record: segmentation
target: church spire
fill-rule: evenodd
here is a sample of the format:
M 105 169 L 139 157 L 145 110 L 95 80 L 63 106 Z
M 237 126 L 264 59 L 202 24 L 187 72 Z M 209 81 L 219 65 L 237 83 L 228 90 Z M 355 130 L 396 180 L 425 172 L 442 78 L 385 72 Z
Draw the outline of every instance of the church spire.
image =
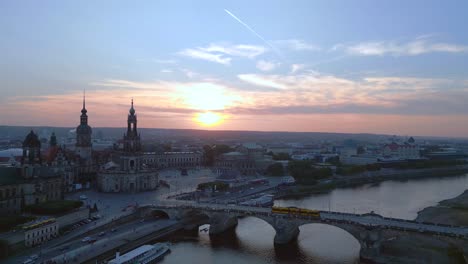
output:
M 85 105 L 85 90 L 83 90 L 83 107 L 81 111 L 84 116 L 87 112 Z
M 135 110 L 133 104 L 133 97 L 131 100 L 131 107 L 129 113 L 130 111 L 130 115 L 134 115 L 135 114 Z
M 124 136 L 124 150 L 127 152 L 131 152 L 140 151 L 141 149 L 140 137 L 137 131 L 137 116 L 136 116 L 133 102 L 133 98 L 132 97 L 131 103 L 131 107 L 129 111 L 127 122 L 127 132 Z

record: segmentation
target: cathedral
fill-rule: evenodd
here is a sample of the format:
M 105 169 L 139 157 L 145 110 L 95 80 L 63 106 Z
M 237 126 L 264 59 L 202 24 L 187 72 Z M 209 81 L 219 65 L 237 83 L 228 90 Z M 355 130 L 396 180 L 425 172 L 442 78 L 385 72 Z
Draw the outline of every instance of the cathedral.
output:
M 138 133 L 137 126 L 137 117 L 132 98 L 131 107 L 127 119 L 127 130 L 123 137 L 123 150 L 119 152 L 116 159 L 104 165 L 98 174 L 98 187 L 101 192 L 135 192 L 153 190 L 157 188 L 158 182 L 158 174 L 156 170 L 146 167 L 144 163 L 144 156 L 142 150 L 140 134 Z

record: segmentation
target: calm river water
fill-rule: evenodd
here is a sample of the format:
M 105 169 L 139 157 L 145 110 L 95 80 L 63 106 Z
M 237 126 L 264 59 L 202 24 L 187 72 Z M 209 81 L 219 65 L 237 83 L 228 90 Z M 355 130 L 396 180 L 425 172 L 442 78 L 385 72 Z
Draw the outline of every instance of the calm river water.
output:
M 301 226 L 297 244 L 282 248 L 275 248 L 273 244 L 274 229 L 262 220 L 250 217 L 239 220 L 235 232 L 221 238 L 211 239 L 205 232 L 201 232 L 197 235 L 178 235 L 172 241 L 172 253 L 166 256 L 162 263 L 171 264 L 201 263 L 205 264 L 277 263 L 358 263 L 360 245 L 356 239 L 346 232 L 336 227 L 320 224 L 313 224 Z M 417 217 L 417 212 L 428 206 L 436 205 L 439 201 L 455 197 L 468 188 L 468 175 L 458 177 L 436 178 L 402 181 L 388 181 L 373 185 L 367 185 L 355 188 L 336 189 L 327 194 L 313 195 L 299 199 L 276 200 L 274 205 L 285 206 L 295 206 L 305 208 L 346 212 L 366 213 L 372 211 L 385 216 L 408 219 L 413 219 Z

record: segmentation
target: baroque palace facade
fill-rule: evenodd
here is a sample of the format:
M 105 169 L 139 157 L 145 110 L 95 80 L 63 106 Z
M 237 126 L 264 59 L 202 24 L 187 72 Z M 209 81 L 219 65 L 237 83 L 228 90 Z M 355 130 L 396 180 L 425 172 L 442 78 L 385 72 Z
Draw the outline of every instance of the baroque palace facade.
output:
M 153 190 L 157 188 L 158 184 L 158 175 L 157 170 L 147 167 L 144 161 L 144 153 L 142 152 L 141 139 L 137 129 L 137 115 L 136 115 L 132 99 L 132 101 L 127 120 L 127 131 L 123 137 L 123 151 L 120 151 L 112 161 L 104 165 L 98 173 L 97 177 L 98 187 L 101 192 L 135 192 Z

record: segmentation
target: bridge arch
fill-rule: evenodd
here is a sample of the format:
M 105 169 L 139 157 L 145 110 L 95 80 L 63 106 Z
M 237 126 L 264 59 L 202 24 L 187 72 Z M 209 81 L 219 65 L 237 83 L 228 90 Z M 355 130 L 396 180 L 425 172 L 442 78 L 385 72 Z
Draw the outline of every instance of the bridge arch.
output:
M 192 229 L 195 229 L 196 227 L 197 231 L 199 227 L 203 225 L 210 225 L 211 217 L 212 217 L 211 214 L 203 211 L 195 210 L 186 210 L 188 211 L 184 211 L 182 216 L 183 218 L 192 217 L 196 217 L 198 221 L 194 224 Z
M 171 217 L 169 213 L 163 210 L 159 210 L 155 209 L 156 210 L 151 210 L 151 212 L 148 216 L 153 218 L 170 219 L 171 219 Z
M 333 262 L 342 262 L 354 258 L 359 258 L 361 247 L 359 232 L 354 230 L 350 230 L 345 226 L 341 226 L 328 223 L 322 223 L 319 222 L 315 223 L 304 223 L 299 226 L 300 234 L 299 232 L 298 240 L 304 250 L 313 253 L 314 255 L 318 254 L 319 255 L 325 252 L 330 254 L 324 254 L 327 256 L 334 256 Z M 340 254 L 335 254 L 339 248 Z
M 150 206 L 146 207 L 140 207 L 139 210 L 140 217 L 151 217 L 167 219 L 179 219 L 179 213 L 177 210 L 162 208 L 156 208 L 153 206 Z
M 236 228 L 236 232 L 239 237 L 243 237 L 248 238 L 249 242 L 258 245 L 265 245 L 266 242 L 270 247 L 272 242 L 273 244 L 274 237 L 276 234 L 276 230 L 268 220 L 258 216 L 252 215 L 247 216 L 238 216 L 239 223 Z M 262 236 L 258 236 L 259 233 Z M 254 231 L 251 230 L 254 229 Z

